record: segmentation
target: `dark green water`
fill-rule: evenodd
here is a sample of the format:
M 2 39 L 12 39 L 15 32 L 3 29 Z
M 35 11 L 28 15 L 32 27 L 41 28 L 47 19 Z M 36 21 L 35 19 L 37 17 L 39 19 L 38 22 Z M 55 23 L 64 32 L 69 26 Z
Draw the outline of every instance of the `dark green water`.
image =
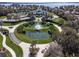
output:
M 49 39 L 49 35 L 48 32 L 40 32 L 34 31 L 36 32 L 31 32 L 27 31 L 25 34 L 26 36 L 34 40 L 44 40 Z

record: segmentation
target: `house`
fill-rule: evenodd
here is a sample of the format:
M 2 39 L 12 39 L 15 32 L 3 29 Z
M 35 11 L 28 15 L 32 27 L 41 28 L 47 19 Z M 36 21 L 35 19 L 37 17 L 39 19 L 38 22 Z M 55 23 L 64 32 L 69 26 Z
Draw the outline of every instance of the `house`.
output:
M 47 14 L 47 11 L 43 10 L 39 7 L 37 8 L 39 9 L 32 11 L 29 12 L 35 15 L 42 15 Z

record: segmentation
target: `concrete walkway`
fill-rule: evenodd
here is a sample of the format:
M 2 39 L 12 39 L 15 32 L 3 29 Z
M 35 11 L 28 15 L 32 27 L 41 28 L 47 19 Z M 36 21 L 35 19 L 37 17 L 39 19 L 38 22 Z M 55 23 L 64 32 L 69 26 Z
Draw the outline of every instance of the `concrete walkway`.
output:
M 7 49 L 12 55 L 12 57 L 16 57 L 16 55 L 14 51 L 9 47 L 6 45 L 6 36 L 4 35 L 0 32 L 0 33 L 3 38 L 3 42 L 2 43 L 3 47 Z
M 17 22 L 27 20 L 31 18 L 29 17 L 23 17 L 25 18 L 21 18 L 17 20 L 18 19 L 11 19 L 3 18 L 5 19 L 0 19 L 0 21 L 7 22 Z
M 46 51 L 49 47 L 50 46 L 49 43 L 47 44 L 39 44 L 35 45 L 39 48 L 39 50 L 36 56 L 39 57 L 43 57 L 43 56 L 45 52 L 44 50 L 46 49 Z M 43 50 L 43 54 L 42 52 Z
M 23 52 L 23 57 L 29 57 L 29 53 L 30 53 L 29 49 L 30 45 L 29 43 L 22 42 L 18 45 L 22 48 Z
M 9 33 L 9 37 L 13 43 L 15 43 L 17 45 L 21 43 L 22 42 L 18 39 L 16 37 L 14 34 L 15 33 Z
M 29 52 L 29 49 L 30 45 L 31 44 L 22 42 L 18 45 L 22 48 L 23 52 L 23 56 L 25 57 L 29 57 L 30 50 Z M 46 49 L 44 48 L 48 49 L 49 45 L 50 44 L 36 44 L 36 47 L 40 49 L 39 50 L 36 56 L 37 57 L 43 57 L 44 53 L 41 53 L 43 49 Z
M 55 24 L 53 24 L 54 26 L 58 28 L 59 32 L 62 32 L 62 28 L 59 26 Z
M 23 52 L 23 56 L 25 57 L 28 57 L 29 53 L 29 49 L 30 45 L 29 43 L 22 42 L 18 45 L 22 48 Z M 39 47 L 39 50 L 36 57 L 43 57 L 44 53 L 41 53 L 42 50 L 46 48 L 47 50 L 49 46 L 49 44 L 36 44 L 37 47 Z M 55 26 L 59 29 L 60 33 L 62 31 L 61 27 L 57 26 L 59 25 L 54 24 L 54 26 Z M 14 27 L 16 28 L 12 31 L 14 32 L 14 31 L 20 24 Z M 21 25 L 23 24 L 22 22 Z M 19 39 L 18 38 L 18 40 L 19 40 Z
M 28 22 L 23 22 L 16 25 L 12 26 L 2 26 L 3 29 L 7 29 L 9 32 L 10 40 L 11 38 L 12 42 L 16 44 L 22 48 L 23 52 L 23 57 L 29 57 L 29 50 L 30 44 L 28 43 L 23 42 L 16 38 L 16 36 L 14 34 L 15 29 L 19 26 L 25 23 L 26 23 Z M 42 53 L 40 52 L 46 48 L 47 50 L 49 47 L 49 45 L 50 43 L 47 44 L 36 44 L 36 47 L 39 47 L 39 50 L 36 56 L 37 57 L 43 57 L 44 53 Z M 59 25 L 54 24 L 54 26 L 55 26 L 59 29 L 60 33 L 62 31 L 61 27 L 57 26 Z M 14 56 L 16 55 L 13 55 L 15 53 L 11 51 L 11 54 Z M 54 16 L 56 18 L 59 16 Z M 9 28 L 9 27 L 13 27 L 14 28 Z M 10 48 L 9 50 L 11 50 Z M 5 36 L 5 38 L 6 38 L 6 37 Z

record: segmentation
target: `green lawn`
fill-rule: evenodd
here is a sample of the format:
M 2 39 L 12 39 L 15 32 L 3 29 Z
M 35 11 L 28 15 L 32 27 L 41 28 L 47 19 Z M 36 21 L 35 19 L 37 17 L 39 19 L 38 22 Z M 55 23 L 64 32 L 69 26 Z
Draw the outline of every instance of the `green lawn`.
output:
M 10 38 L 9 38 L 8 33 L 6 34 L 6 44 L 15 51 L 17 57 L 22 57 L 23 56 L 23 52 L 22 49 L 11 41 Z M 8 32 L 7 30 L 2 30 Z M 0 38 L 3 38 L 0 36 Z M 0 42 L 2 42 L 0 41 Z M 2 39 L 1 39 L 2 40 Z
M 49 15 L 51 16 L 56 14 L 49 12 L 48 12 L 48 16 Z
M 12 57 L 11 53 L 7 50 L 5 54 L 6 54 L 6 57 Z
M 24 24 L 20 26 L 15 30 L 15 32 L 14 33 L 16 37 L 20 40 L 24 42 L 31 43 L 33 41 L 32 39 L 28 37 L 24 34 L 22 34 L 22 31 L 29 31 L 34 32 L 36 30 L 31 26 L 32 27 L 26 26 L 25 28 Z M 50 37 L 49 39 L 44 40 L 40 39 L 42 40 L 37 39 L 39 40 L 33 40 L 35 41 L 38 43 L 36 44 L 44 44 L 48 43 L 52 41 Z M 47 32 L 49 28 L 49 26 L 46 27 L 45 25 L 43 30 L 42 28 L 40 31 L 45 32 Z M 58 34 L 59 30 L 53 26 L 52 30 L 53 28 L 53 32 L 57 32 Z M 18 34 L 18 32 L 19 32 L 19 33 Z M 54 33 L 54 35 L 55 35 L 55 34 Z
M 7 50 L 5 53 L 5 57 L 11 57 L 12 56 L 10 52 Z M 0 36 L 0 48 L 3 48 L 2 43 L 3 39 L 1 35 Z
M 1 35 L 0 36 L 0 48 L 2 48 L 2 41 L 3 39 Z
M 15 51 L 17 57 L 22 57 L 23 56 L 23 52 L 21 48 L 15 44 L 10 40 L 9 36 L 6 36 L 7 40 L 6 39 L 6 44 Z
M 63 24 L 64 25 L 66 21 L 62 18 L 56 18 L 52 20 L 57 23 L 59 24 L 57 25 Z
M 25 26 L 24 31 L 33 31 L 34 33 L 35 29 L 35 28 L 26 27 Z M 46 32 L 48 31 L 48 27 L 46 28 L 47 27 L 43 27 L 43 29 L 39 29 L 41 30 L 39 31 Z
M 6 16 L 0 16 L 0 19 L 2 19 L 6 18 Z
M 16 23 L 4 22 L 3 21 L 3 26 L 10 26 L 18 24 L 18 22 Z
M 3 23 L 3 26 L 10 26 L 14 24 L 8 23 Z
M 2 26 L 3 25 L 4 26 L 10 26 L 18 24 L 24 22 L 24 21 L 20 22 L 3 22 Z

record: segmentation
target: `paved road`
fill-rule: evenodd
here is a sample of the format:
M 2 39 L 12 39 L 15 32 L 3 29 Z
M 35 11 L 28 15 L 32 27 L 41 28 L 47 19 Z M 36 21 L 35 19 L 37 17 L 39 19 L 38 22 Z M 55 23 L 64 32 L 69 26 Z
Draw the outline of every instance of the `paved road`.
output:
M 9 36 L 12 42 L 13 42 L 17 45 L 21 43 L 22 42 L 18 39 L 16 37 L 14 34 L 15 33 L 9 33 Z
M 13 50 L 9 47 L 6 45 L 6 36 L 4 35 L 0 32 L 0 33 L 3 38 L 3 42 L 2 43 L 3 47 L 7 49 L 12 55 L 12 57 L 16 57 L 16 55 L 14 51 L 15 50 Z
M 0 29 L 1 28 L 5 29 L 9 31 L 9 36 L 12 42 L 13 42 L 18 45 L 19 44 L 22 42 L 18 39 L 16 37 L 14 34 L 15 29 L 19 26 L 25 23 L 26 23 L 28 22 L 23 22 L 16 25 L 12 26 L 3 26 L 1 27 L 0 25 Z M 9 28 L 9 27 L 13 27 L 14 28 Z
M 9 36 L 12 41 L 13 42 L 22 48 L 23 52 L 23 56 L 26 57 L 28 57 L 29 52 L 29 48 L 30 44 L 23 42 L 22 43 L 19 39 L 18 40 L 14 34 L 15 29 L 19 26 L 27 22 L 24 22 L 20 23 L 11 27 L 14 27 L 10 29 L 8 26 L 2 26 L 3 29 L 7 29 L 9 32 Z M 38 53 L 37 52 L 37 57 L 43 57 L 44 53 L 41 53 L 42 50 L 46 48 L 48 48 L 49 44 L 43 44 L 45 45 L 39 44 L 37 44 L 37 47 L 41 48 L 40 49 Z M 62 31 L 61 27 L 57 26 L 59 25 L 54 24 L 54 26 L 55 26 L 59 29 L 60 33 Z M 57 18 L 57 17 L 56 16 L 56 18 Z
M 13 38 L 13 43 L 15 40 L 15 43 L 19 45 L 22 49 L 23 51 L 23 55 L 24 57 L 28 57 L 29 53 L 29 50 L 30 44 L 23 42 L 19 41 L 19 39 L 17 39 L 13 33 L 9 33 L 12 35 L 11 38 L 12 40 Z M 39 57 L 41 57 L 45 54 L 40 52 L 42 51 L 42 50 L 46 48 L 48 49 L 49 45 L 50 44 L 38 44 L 35 46 L 39 47 L 40 50 L 38 52 L 36 56 Z M 59 29 L 60 33 L 62 31 L 61 27 L 57 26 L 59 25 L 54 24 L 54 26 L 55 26 Z M 20 25 L 16 26 L 16 27 L 13 31 L 19 26 Z M 22 22 L 21 24 L 23 24 Z M 19 42 L 19 43 L 18 44 L 18 42 Z
M 5 19 L 0 19 L 1 20 L 4 22 L 15 22 L 22 21 L 30 19 L 30 17 L 26 17 L 22 18 L 18 19 L 20 20 L 15 19 L 11 19 L 3 18 Z

